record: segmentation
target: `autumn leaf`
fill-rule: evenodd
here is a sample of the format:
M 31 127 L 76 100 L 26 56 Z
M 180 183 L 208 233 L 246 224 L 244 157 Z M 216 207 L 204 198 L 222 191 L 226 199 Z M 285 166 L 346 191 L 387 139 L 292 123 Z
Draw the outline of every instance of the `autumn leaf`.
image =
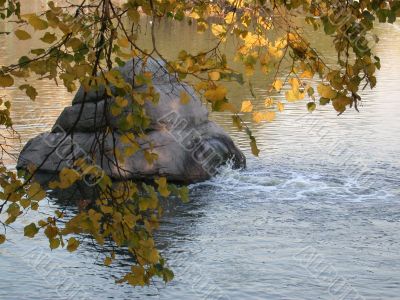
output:
M 300 76 L 302 78 L 308 79 L 312 79 L 314 75 L 314 73 L 308 70 L 304 71 Z
M 216 71 L 211 71 L 213 72 L 209 72 L 208 75 L 210 79 L 210 80 L 217 81 L 220 79 L 220 72 Z
M 281 90 L 283 86 L 283 82 L 280 80 L 275 80 L 272 86 L 273 86 L 273 87 L 277 92 L 281 91 Z
M 106 257 L 104 260 L 104 265 L 109 266 L 110 266 L 112 262 L 112 258 L 110 257 Z
M 266 111 L 268 112 L 257 112 L 253 113 L 253 120 L 257 123 L 261 123 L 259 122 L 266 121 L 271 122 L 275 119 L 276 115 L 276 113 L 271 111 Z
M 256 141 L 254 137 L 249 138 L 251 139 L 250 146 L 251 146 L 251 150 L 253 155 L 258 156 L 260 152 L 260 150 L 258 149 Z
M 158 185 L 158 191 L 159 191 L 161 196 L 166 197 L 168 197 L 169 196 L 171 192 L 168 190 L 167 181 L 165 177 L 161 177 L 161 178 L 155 180 L 155 181 Z
M 14 83 L 14 79 L 9 75 L 0 75 L 0 87 L 11 87 Z
M 352 99 L 348 97 L 342 96 L 341 96 L 338 98 L 333 100 L 332 104 L 334 108 L 340 114 L 342 113 L 346 110 L 346 106 L 352 104 Z
M 73 252 L 79 247 L 80 243 L 80 242 L 73 237 L 72 237 L 68 240 L 67 249 L 69 252 Z
M 228 13 L 227 13 L 224 19 L 225 19 L 225 23 L 230 25 L 230 24 L 234 23 L 235 19 L 235 14 L 234 12 L 230 12 Z
M 20 91 L 21 90 L 25 90 L 26 93 L 29 98 L 33 101 L 35 100 L 38 95 L 37 91 L 33 86 L 26 84 L 19 86 Z
M 277 103 L 277 108 L 279 112 L 283 112 L 284 110 L 284 104 L 280 102 Z
M 274 102 L 275 101 L 271 98 L 266 98 L 264 102 L 264 103 L 267 108 L 273 106 Z
M 33 14 L 32 14 L 28 16 L 28 21 L 31 26 L 36 30 L 44 30 L 48 28 L 48 22 L 40 18 L 37 15 Z
M 190 96 L 184 91 L 182 91 L 180 95 L 180 103 L 184 105 L 188 104 L 190 101 Z
M 117 44 L 122 47 L 124 48 L 128 48 L 130 44 L 129 40 L 125 37 L 121 38 L 120 37 L 117 41 Z
M 222 100 L 224 100 L 226 96 L 227 92 L 227 91 L 226 87 L 220 85 L 214 88 L 208 89 L 204 94 L 204 95 L 207 99 L 208 100 L 212 102 Z
M 31 35 L 27 32 L 23 30 L 17 29 L 14 33 L 20 41 L 21 40 L 26 40 L 31 39 Z
M 24 236 L 32 238 L 37 234 L 39 230 L 36 225 L 35 223 L 32 223 L 24 227 Z
M 327 85 L 325 85 L 321 83 L 321 84 L 318 85 L 317 89 L 320 96 L 324 98 L 331 99 L 335 98 L 337 96 L 337 92 L 334 90 L 333 90 L 331 86 Z
M 48 32 L 46 32 L 44 36 L 40 39 L 44 42 L 50 44 L 54 43 L 57 39 L 56 35 L 54 34 L 52 34 Z
M 50 247 L 53 251 L 53 249 L 57 249 L 60 245 L 60 239 L 56 238 L 57 239 L 52 239 L 49 241 Z
M 298 90 L 288 90 L 285 95 L 287 100 L 287 101 L 291 102 L 295 102 L 295 101 L 304 99 L 305 95 L 305 93 L 302 93 Z
M 253 108 L 252 102 L 249 100 L 247 100 L 242 102 L 241 111 L 242 112 L 246 113 L 247 112 L 252 112 Z
M 223 38 L 225 36 L 226 32 L 226 28 L 224 26 L 217 24 L 212 24 L 211 29 L 212 32 L 214 36 L 221 38 L 221 37 Z
M 264 114 L 261 112 L 254 112 L 253 115 L 253 119 L 256 123 L 260 123 L 263 119 L 262 115 Z

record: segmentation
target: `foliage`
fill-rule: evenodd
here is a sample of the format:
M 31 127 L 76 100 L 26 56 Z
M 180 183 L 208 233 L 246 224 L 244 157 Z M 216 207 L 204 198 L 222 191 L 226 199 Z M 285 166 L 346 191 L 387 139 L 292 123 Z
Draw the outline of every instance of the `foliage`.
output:
M 17 61 L 0 69 L 0 88 L 18 87 L 33 101 L 39 96 L 30 78 L 60 82 L 72 93 L 81 84 L 87 91 L 111 84 L 117 87 L 116 91 L 106 88 L 106 96 L 117 99 L 111 109 L 113 116 L 118 116 L 126 134 L 126 150 L 115 149 L 114 156 L 119 161 L 139 150 L 137 139 L 144 138 L 148 121 L 143 105 L 147 101 L 157 102 L 158 98 L 152 87 L 151 76 L 139 75 L 134 78 L 134 84 L 147 83 L 147 91 L 139 93 L 124 81 L 114 66 L 123 66 L 125 60 L 154 57 L 164 60 L 168 69 L 180 79 L 193 81 L 197 91 L 213 110 L 231 112 L 234 126 L 248 133 L 253 154 L 258 155 L 256 140 L 248 126 L 241 119 L 242 114 L 251 114 L 254 122 L 273 121 L 286 105 L 270 98 L 264 99 L 265 108 L 256 112 L 251 99 L 243 99 L 240 109 L 228 100 L 226 82 L 233 81 L 243 84 L 257 71 L 272 75 L 273 80 L 265 83 L 271 87 L 271 93 L 285 93 L 288 103 L 308 99 L 307 108 L 311 113 L 318 106 L 331 104 L 339 115 L 351 106 L 357 109 L 361 100 L 360 90 L 367 87 L 374 88 L 376 84 L 375 71 L 380 68 L 380 62 L 372 48 L 378 39 L 371 34 L 375 22 L 394 22 L 400 10 L 400 1 L 366 0 L 355 1 L 329 0 L 256 1 L 250 0 L 206 1 L 160 0 L 83 0 L 75 4 L 49 2 L 47 11 L 21 15 L 21 3 L 17 0 L 0 0 L 0 20 L 14 25 L 12 32 L 0 32 L 4 35 L 14 36 L 22 41 L 28 41 L 39 33 L 43 47 L 31 49 Z M 72 218 L 66 218 L 64 211 L 56 211 L 53 216 L 25 226 L 24 235 L 31 238 L 43 232 L 48 239 L 51 250 L 63 247 L 72 252 L 79 248 L 84 235 L 90 235 L 95 243 L 105 249 L 104 265 L 110 266 L 117 257 L 115 248 L 125 247 L 132 256 L 132 269 L 119 282 L 126 282 L 132 285 L 146 285 L 156 275 L 167 281 L 174 277 L 156 247 L 153 236 L 162 215 L 161 200 L 172 195 L 187 201 L 188 189 L 168 184 L 165 178 L 157 178 L 153 185 L 130 182 L 116 183 L 85 160 L 76 160 L 73 166 L 61 170 L 58 179 L 50 183 L 49 189 L 66 189 L 89 176 L 98 179 L 96 184 L 97 200 L 89 203 Z M 39 209 L 39 204 L 46 196 L 45 188 L 33 179 L 38 166 L 33 166 L 25 172 L 17 173 L 0 164 L 0 212 L 8 215 L 3 224 L 5 229 L 26 211 Z M 208 31 L 214 36 L 215 46 L 201 53 L 189 53 L 184 49 L 178 49 L 176 59 L 167 61 L 157 47 L 154 26 L 163 18 L 196 26 L 199 35 Z M 304 35 L 304 28 L 310 26 L 331 36 L 337 55 L 337 64 L 327 63 Z M 141 19 L 146 16 L 151 19 L 152 50 L 147 50 L 139 43 Z M 11 104 L 0 99 L 0 124 L 12 132 Z M 233 64 L 222 51 L 221 46 L 233 40 L 236 46 L 235 60 L 243 65 L 244 73 L 233 68 Z M 127 106 L 131 96 L 130 112 L 127 116 L 121 114 L 122 108 Z M 145 158 L 150 161 L 157 159 L 150 150 L 145 150 Z M 290 66 L 284 77 L 278 76 L 284 63 Z M 321 83 L 313 87 L 310 79 L 317 77 Z M 184 93 L 181 97 L 182 106 L 188 101 L 188 96 Z M 0 234 L 0 244 L 6 242 L 6 234 Z M 0 144 L 4 155 L 7 151 L 6 144 Z M 107 128 L 108 135 L 112 129 Z

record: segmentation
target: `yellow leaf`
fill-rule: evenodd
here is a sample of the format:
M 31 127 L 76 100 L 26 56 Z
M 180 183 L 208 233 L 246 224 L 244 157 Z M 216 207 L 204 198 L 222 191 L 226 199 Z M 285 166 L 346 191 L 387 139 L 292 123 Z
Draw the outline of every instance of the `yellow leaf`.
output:
M 277 105 L 278 111 L 280 112 L 284 111 L 284 104 L 280 102 L 278 102 Z
M 65 189 L 69 187 L 77 181 L 80 177 L 79 173 L 72 169 L 64 168 L 60 171 L 59 176 L 60 182 L 56 184 L 56 186 L 62 189 Z
M 35 211 L 37 211 L 39 207 L 39 206 L 38 202 L 31 202 L 31 209 Z
M 16 29 L 15 34 L 19 40 L 27 40 L 31 38 L 31 35 L 27 32 L 23 30 L 17 30 Z
M 269 111 L 265 112 L 257 112 L 253 113 L 253 120 L 258 123 L 259 123 L 262 121 L 266 121 L 271 122 L 275 119 L 276 115 L 275 112 Z
M 59 232 L 58 228 L 54 226 L 50 225 L 48 226 L 47 226 L 44 232 L 46 236 L 50 239 L 52 239 L 56 237 Z
M 110 257 L 106 257 L 104 261 L 104 265 L 109 266 L 110 266 L 112 262 L 112 258 Z
M 214 36 L 218 37 L 222 37 L 224 36 L 226 32 L 226 28 L 224 26 L 217 24 L 212 24 L 211 29 L 211 30 L 214 35 Z
M 228 12 L 230 13 L 226 14 L 225 19 L 226 24 L 230 24 L 229 25 L 233 23 L 235 20 L 235 13 L 233 12 Z
M 14 83 L 14 78 L 9 75 L 0 75 L 0 87 L 9 87 L 13 85 Z
M 67 249 L 70 252 L 74 252 L 79 246 L 80 242 L 73 237 L 72 237 L 68 240 Z
M 219 111 L 228 111 L 232 113 L 238 113 L 238 109 L 237 108 L 234 104 L 230 103 L 222 103 L 219 108 Z
M 293 90 L 297 90 L 299 89 L 301 84 L 300 81 L 296 78 L 291 78 L 289 81 L 290 85 L 291 83 L 292 89 Z
M 246 65 L 245 68 L 245 75 L 248 77 L 250 77 L 254 75 L 255 70 L 253 65 Z
M 159 191 L 161 196 L 166 197 L 168 197 L 170 195 L 170 191 L 168 190 L 167 181 L 165 177 L 161 177 L 161 178 L 155 180 L 155 181 L 158 185 L 158 191 Z
M 220 78 L 220 73 L 217 71 L 211 71 L 213 72 L 209 72 L 208 75 L 210 79 L 214 81 L 218 81 Z
M 40 19 L 37 15 L 33 14 L 28 16 L 28 21 L 31 26 L 36 30 L 44 30 L 48 28 L 48 23 L 44 20 Z
M 52 34 L 48 32 L 46 32 L 44 36 L 40 39 L 44 42 L 50 44 L 54 43 L 57 39 L 56 35 L 54 34 Z
M 296 78 L 293 78 L 289 81 L 292 87 L 292 89 L 287 92 L 286 93 L 286 98 L 289 102 L 293 102 L 295 101 L 304 99 L 305 95 L 305 92 L 300 92 L 300 90 L 299 90 L 301 85 L 300 81 Z
M 283 82 L 282 81 L 278 79 L 279 80 L 275 80 L 273 84 L 273 88 L 278 92 L 282 89 L 283 85 Z
M 251 137 L 251 141 L 250 146 L 251 144 L 251 150 L 253 155 L 258 156 L 260 151 L 259 150 L 257 146 L 257 145 L 256 141 L 254 137 Z
M 23 208 L 27 208 L 29 205 L 30 207 L 31 201 L 30 199 L 22 199 L 20 200 L 20 204 Z
M 60 245 L 60 241 L 57 237 L 57 239 L 51 239 L 49 242 L 51 250 L 52 249 L 57 249 Z
M 152 249 L 149 254 L 148 259 L 150 263 L 156 263 L 158 262 L 160 257 L 159 256 L 158 251 L 156 249 Z
M 348 97 L 342 96 L 341 96 L 338 98 L 333 100 L 332 104 L 335 110 L 341 114 L 342 113 L 346 110 L 346 106 L 352 104 L 352 99 Z
M 271 111 L 266 111 L 268 112 L 265 112 L 263 116 L 266 121 L 271 122 L 275 119 L 276 115 L 276 113 Z
M 184 91 L 182 91 L 180 95 L 180 103 L 184 105 L 188 104 L 190 101 L 190 96 Z
M 4 234 L 0 234 L 0 245 L 4 243 L 6 239 L 6 236 Z
M 261 112 L 254 112 L 253 115 L 253 119 L 256 123 L 260 123 L 263 119 L 262 115 L 264 114 Z
M 324 98 L 331 99 L 335 98 L 337 96 L 337 92 L 334 90 L 333 90 L 331 86 L 327 85 L 325 85 L 321 83 L 321 84 L 318 85 L 317 89 L 320 96 Z
M 123 97 L 118 96 L 117 98 L 116 96 L 116 102 L 119 107 L 124 107 L 128 106 L 129 103 L 127 99 Z
M 314 75 L 314 73 L 308 70 L 304 71 L 300 76 L 302 78 L 312 79 Z
M 117 44 L 122 47 L 124 48 L 128 48 L 130 44 L 129 40 L 125 37 L 121 38 L 120 37 L 117 41 Z
M 281 58 L 283 55 L 283 51 L 281 50 L 277 47 L 270 46 L 268 49 L 269 54 L 277 59 Z
M 41 187 L 39 183 L 35 182 L 28 188 L 27 193 L 28 197 L 29 195 L 30 200 L 34 200 L 38 201 L 43 199 L 46 195 L 46 193 Z
M 267 108 L 273 106 L 274 102 L 275 101 L 271 98 L 266 98 L 265 101 L 265 105 Z
M 200 16 L 197 12 L 193 11 L 187 16 L 189 17 L 198 20 L 196 19 L 200 19 Z
M 208 100 L 212 102 L 222 100 L 224 100 L 226 96 L 227 92 L 227 91 L 226 87 L 222 86 L 217 86 L 217 87 L 209 89 L 204 93 L 204 95 L 207 99 Z
M 286 92 L 286 97 L 287 101 L 292 102 L 299 100 L 300 100 L 304 99 L 305 95 L 305 93 L 298 92 L 300 91 L 298 90 L 288 90 L 290 91 Z
M 250 100 L 245 100 L 247 101 L 243 101 L 242 104 L 241 108 L 241 112 L 252 112 L 253 108 L 253 106 Z
M 125 144 L 131 144 L 135 141 L 135 137 L 134 133 L 130 132 L 129 133 L 125 133 L 121 138 L 121 142 Z
M 100 208 L 103 213 L 108 214 L 112 214 L 113 210 L 114 209 L 110 206 L 106 206 L 102 205 Z
M 122 113 L 122 109 L 119 106 L 113 105 L 111 107 L 111 113 L 114 117 L 118 116 Z
M 133 144 L 129 146 L 124 150 L 125 156 L 129 157 L 136 153 L 136 152 L 141 149 L 140 148 L 138 145 L 134 144 Z
M 38 233 L 39 229 L 37 228 L 35 223 L 32 223 L 24 227 L 24 236 L 32 238 Z

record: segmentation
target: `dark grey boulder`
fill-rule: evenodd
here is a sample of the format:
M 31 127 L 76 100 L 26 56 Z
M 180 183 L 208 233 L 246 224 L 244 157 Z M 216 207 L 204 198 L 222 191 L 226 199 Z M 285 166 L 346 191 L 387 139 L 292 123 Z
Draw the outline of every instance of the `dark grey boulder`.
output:
M 208 113 L 206 108 L 196 96 L 194 90 L 188 85 L 177 81 L 175 77 L 167 72 L 160 62 L 150 59 L 144 67 L 140 60 L 134 64 L 130 60 L 120 71 L 127 85 L 132 83 L 133 73 L 138 74 L 150 71 L 153 75 L 153 85 L 160 98 L 157 104 L 147 101 L 144 105 L 149 124 L 145 137 L 137 139 L 139 150 L 116 161 L 114 153 L 116 148 L 123 154 L 126 148 L 126 135 L 130 133 L 121 129 L 120 116 L 115 117 L 109 112 L 114 99 L 104 97 L 104 88 L 84 94 L 83 87 L 79 89 L 73 101 L 73 105 L 64 109 L 51 131 L 35 137 L 26 144 L 20 155 L 17 166 L 18 169 L 25 169 L 30 165 L 39 166 L 42 172 L 55 173 L 66 167 L 71 167 L 76 158 L 83 158 L 102 169 L 114 179 L 124 179 L 147 180 L 159 176 L 165 176 L 169 181 L 189 183 L 206 180 L 217 173 L 219 167 L 231 160 L 233 168 L 245 168 L 245 157 L 221 127 L 208 120 Z M 145 158 L 144 150 L 151 150 L 158 158 L 150 164 Z M 181 105 L 180 95 L 184 90 L 190 97 L 189 103 Z M 146 85 L 134 87 L 135 92 L 145 90 Z M 122 114 L 129 114 L 128 107 Z M 113 130 L 106 130 L 107 126 Z

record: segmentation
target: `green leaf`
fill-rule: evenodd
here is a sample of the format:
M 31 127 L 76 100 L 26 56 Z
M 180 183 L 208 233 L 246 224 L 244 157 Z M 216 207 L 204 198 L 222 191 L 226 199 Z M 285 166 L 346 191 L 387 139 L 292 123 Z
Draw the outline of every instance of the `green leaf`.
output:
M 163 279 L 165 282 L 169 282 L 170 281 L 174 278 L 174 274 L 171 270 L 167 269 L 164 269 L 163 272 Z
M 330 21 L 329 17 L 323 17 L 322 20 L 324 26 L 324 30 L 327 35 L 331 35 L 335 33 L 336 32 L 336 28 Z
M 325 98 L 321 97 L 320 100 L 320 105 L 325 105 L 329 103 L 330 101 L 330 99 Z
M 316 104 L 314 102 L 310 102 L 307 104 L 307 108 L 309 112 L 313 112 L 316 108 Z
M 35 223 L 32 223 L 28 225 L 24 228 L 24 236 L 32 238 L 37 234 L 39 230 L 36 225 Z

